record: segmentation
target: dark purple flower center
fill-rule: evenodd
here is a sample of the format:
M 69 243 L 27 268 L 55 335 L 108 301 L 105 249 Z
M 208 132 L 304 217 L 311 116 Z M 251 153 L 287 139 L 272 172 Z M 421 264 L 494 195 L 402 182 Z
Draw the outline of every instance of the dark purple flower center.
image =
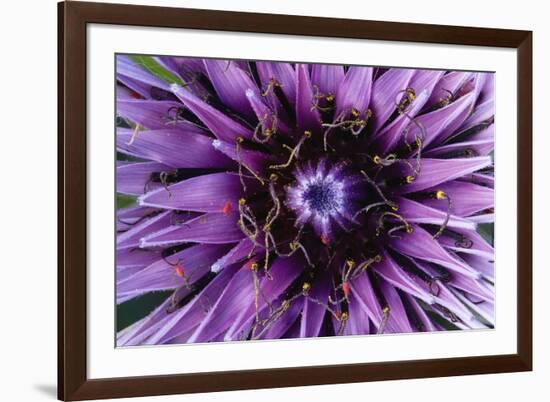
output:
M 337 189 L 335 189 L 334 183 L 318 182 L 309 185 L 303 194 L 303 198 L 309 207 L 317 213 L 323 215 L 329 215 L 336 212 L 341 205 L 341 201 L 339 201 L 340 196 Z

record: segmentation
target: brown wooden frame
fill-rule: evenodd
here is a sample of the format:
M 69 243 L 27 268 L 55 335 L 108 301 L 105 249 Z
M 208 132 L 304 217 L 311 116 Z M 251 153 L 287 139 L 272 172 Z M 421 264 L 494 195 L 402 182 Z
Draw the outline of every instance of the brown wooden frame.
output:
M 58 269 L 58 397 L 62 400 L 76 400 L 294 386 L 506 372 L 532 370 L 532 31 L 525 31 L 325 18 L 109 4 L 67 2 L 58 4 Z M 86 371 L 86 254 L 86 39 L 86 26 L 91 23 L 283 34 L 501 47 L 517 49 L 518 85 L 518 149 L 518 245 L 517 287 L 518 305 L 517 353 L 505 355 L 321 366 L 120 378 L 88 379 Z

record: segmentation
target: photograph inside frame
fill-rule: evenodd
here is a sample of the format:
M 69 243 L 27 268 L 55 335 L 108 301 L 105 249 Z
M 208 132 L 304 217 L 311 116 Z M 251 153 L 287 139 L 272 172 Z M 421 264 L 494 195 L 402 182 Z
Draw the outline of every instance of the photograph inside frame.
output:
M 163 56 L 116 54 L 116 303 L 116 347 L 155 345 L 487 329 L 494 329 L 494 72 L 485 72 Z

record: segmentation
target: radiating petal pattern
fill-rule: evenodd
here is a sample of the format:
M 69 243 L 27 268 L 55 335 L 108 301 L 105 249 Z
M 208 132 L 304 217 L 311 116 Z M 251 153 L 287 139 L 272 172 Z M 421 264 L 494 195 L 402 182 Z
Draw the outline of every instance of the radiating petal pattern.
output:
M 495 133 L 494 78 L 493 73 L 261 61 L 206 59 L 186 57 L 117 55 L 116 203 L 125 203 L 116 213 L 116 302 L 119 308 L 137 306 L 148 295 L 162 294 L 163 300 L 142 311 L 141 319 L 118 331 L 117 346 L 127 346 L 441 331 L 453 329 L 495 328 L 495 264 L 492 230 L 495 215 L 493 150 Z

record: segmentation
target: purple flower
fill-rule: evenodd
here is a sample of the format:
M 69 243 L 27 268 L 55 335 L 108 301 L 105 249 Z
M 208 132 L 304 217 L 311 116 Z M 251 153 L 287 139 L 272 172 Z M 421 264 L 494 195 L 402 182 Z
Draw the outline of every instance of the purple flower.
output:
M 481 235 L 481 226 L 493 222 L 494 208 L 492 151 L 494 147 L 493 75 L 489 73 L 266 62 L 252 62 L 174 57 L 117 57 L 117 193 L 135 197 L 135 205 L 117 210 L 117 304 L 154 292 L 172 291 L 165 301 L 144 318 L 117 333 L 118 346 L 390 333 L 487 328 L 494 326 L 494 253 L 492 245 Z

